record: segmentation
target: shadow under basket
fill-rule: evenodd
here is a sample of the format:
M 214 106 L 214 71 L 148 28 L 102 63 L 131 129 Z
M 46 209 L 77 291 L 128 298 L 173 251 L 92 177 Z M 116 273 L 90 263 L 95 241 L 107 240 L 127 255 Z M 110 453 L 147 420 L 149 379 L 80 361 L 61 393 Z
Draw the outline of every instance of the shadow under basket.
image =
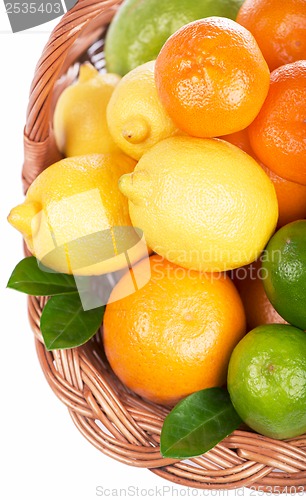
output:
M 148 469 L 167 480 L 185 486 L 206 489 L 232 489 L 240 487 L 249 487 L 272 493 L 300 493 L 306 489 L 306 435 L 283 441 L 274 440 L 250 431 L 237 430 L 204 455 L 185 461 L 162 458 L 160 453 L 159 440 L 162 423 L 169 409 L 143 400 L 124 386 L 113 373 L 103 355 L 103 348 L 99 334 L 83 346 L 78 348 L 50 352 L 45 349 L 39 327 L 41 312 L 46 299 L 39 297 L 29 297 L 29 319 L 34 332 L 37 352 L 43 372 L 53 391 L 66 406 L 74 423 L 87 440 L 106 455 L 125 464 Z M 62 90 L 75 79 L 81 62 L 89 61 L 98 69 L 104 71 L 103 37 L 108 25 L 121 2 L 117 0 L 80 0 L 64 17 L 53 31 L 37 65 L 31 88 L 24 137 L 24 150 L 23 183 L 25 192 L 31 183 L 43 169 L 61 158 L 56 148 L 52 132 L 52 117 L 55 103 Z

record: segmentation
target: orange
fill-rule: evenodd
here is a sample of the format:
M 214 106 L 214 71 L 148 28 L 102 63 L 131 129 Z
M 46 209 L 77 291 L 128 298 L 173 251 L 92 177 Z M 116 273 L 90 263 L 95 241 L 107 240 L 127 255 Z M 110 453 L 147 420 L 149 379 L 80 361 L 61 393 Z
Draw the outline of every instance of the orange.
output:
M 297 220 L 306 218 L 306 185 L 303 185 L 289 181 L 277 175 L 260 162 L 259 163 L 272 181 L 274 185 L 278 201 L 279 211 L 278 228 L 279 228 L 289 223 Z
M 254 153 L 251 147 L 251 146 L 248 133 L 248 128 L 241 130 L 233 133 L 219 137 L 219 138 L 231 143 L 247 153 L 251 156 L 254 156 Z
M 288 180 L 305 185 L 306 179 L 306 61 L 298 61 L 291 64 L 285 65 L 272 72 L 269 93 L 258 115 L 249 127 L 249 138 L 255 154 L 268 168 L 278 175 Z
M 248 331 L 263 324 L 286 323 L 286 322 L 277 312 L 272 305 L 267 296 L 264 288 L 262 278 L 261 261 L 259 260 L 247 266 L 237 269 L 233 273 L 233 280 L 239 293 L 243 303 L 246 315 Z
M 272 181 L 274 185 L 277 197 L 279 210 L 278 227 L 285 225 L 290 222 L 300 219 L 306 218 L 306 186 L 286 180 L 273 172 L 261 162 L 257 159 L 251 147 L 248 133 L 248 129 L 244 129 L 235 133 L 220 137 L 220 138 L 235 145 L 247 153 L 255 158 Z
M 236 21 L 249 30 L 254 36 L 269 66 L 271 71 L 282 65 L 299 60 L 306 59 L 306 4 L 305 0 L 287 0 L 283 1 L 277 0 L 245 0 L 238 13 Z
M 226 381 L 227 367 L 231 353 L 245 332 L 245 314 L 238 292 L 229 277 L 224 274 L 202 274 L 196 271 L 189 271 L 170 263 L 155 254 L 150 259 L 151 277 L 148 283 L 134 293 L 114 302 L 108 303 L 104 318 L 104 345 L 106 355 L 113 370 L 124 384 L 144 398 L 160 404 L 173 404 L 194 391 L 215 386 L 222 386 Z M 116 285 L 110 297 L 110 302 L 122 296 L 129 287 L 131 277 L 128 272 Z M 133 268 L 134 279 L 146 275 L 148 261 L 144 259 Z
M 200 137 L 215 137 L 235 132 L 246 128 L 256 117 L 267 95 L 269 86 L 269 69 L 255 40 L 249 31 L 230 19 L 215 17 L 211 17 L 189 23 L 174 33 L 165 43 L 156 60 L 155 75 L 158 92 L 161 100 L 169 114 L 178 127 L 190 135 Z

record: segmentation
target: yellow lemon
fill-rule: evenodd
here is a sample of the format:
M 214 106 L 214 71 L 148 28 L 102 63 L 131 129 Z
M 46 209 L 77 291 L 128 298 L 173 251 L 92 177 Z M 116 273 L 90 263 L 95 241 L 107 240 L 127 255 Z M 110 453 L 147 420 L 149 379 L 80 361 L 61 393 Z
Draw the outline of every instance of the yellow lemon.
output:
M 107 109 L 107 121 L 111 135 L 120 149 L 128 155 L 137 160 L 156 143 L 178 132 L 178 130 L 165 110 L 158 97 L 155 84 L 154 73 L 155 61 L 151 61 L 136 68 L 123 77 L 111 96 Z
M 224 271 L 238 267 L 254 261 L 261 253 L 275 229 L 278 217 L 278 204 L 273 184 L 255 160 L 235 146 L 218 139 L 202 139 L 187 137 L 172 137 L 162 141 L 152 148 L 141 158 L 132 174 L 124 175 L 119 182 L 119 189 L 129 198 L 129 209 L 132 223 L 142 230 L 148 244 L 154 251 L 173 263 L 184 267 L 202 271 Z
M 106 108 L 113 91 L 121 78 L 114 74 L 100 74 L 91 64 L 87 63 L 80 67 L 80 71 L 78 81 L 64 90 L 57 101 L 54 114 L 53 125 L 55 138 L 58 149 L 67 157 L 94 153 L 110 153 L 118 151 L 118 148 L 112 139 L 108 129 L 106 118 Z
M 50 166 L 37 177 L 28 190 L 25 201 L 11 211 L 8 219 L 11 224 L 22 233 L 29 249 L 45 266 L 58 272 L 80 275 L 98 275 L 126 268 L 128 262 L 135 262 L 146 254 L 146 247 L 140 235 L 132 227 L 128 211 L 128 201 L 118 190 L 118 180 L 120 176 L 132 171 L 135 165 L 134 160 L 122 154 L 113 153 L 106 155 L 87 155 L 65 159 Z

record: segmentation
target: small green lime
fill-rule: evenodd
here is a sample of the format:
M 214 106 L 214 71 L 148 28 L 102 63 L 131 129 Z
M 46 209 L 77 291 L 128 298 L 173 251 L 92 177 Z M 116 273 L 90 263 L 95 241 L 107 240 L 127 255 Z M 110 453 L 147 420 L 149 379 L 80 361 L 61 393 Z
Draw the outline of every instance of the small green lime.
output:
M 105 44 L 105 55 L 107 71 L 123 75 L 138 66 L 156 58 L 161 48 L 170 35 L 189 22 L 206 17 L 215 16 L 227 17 L 235 20 L 239 9 L 244 0 L 124 0 L 113 20 L 107 33 Z
M 265 436 L 278 439 L 291 438 L 306 432 L 306 333 L 289 325 L 272 324 L 259 326 L 248 333 L 237 345 L 231 355 L 228 371 L 228 390 L 233 404 L 238 414 L 249 427 Z
M 262 272 L 263 284 L 267 295 L 270 301 L 279 314 L 289 323 L 306 331 L 306 220 L 300 220 L 291 223 L 284 226 L 273 235 L 268 244 L 262 256 Z

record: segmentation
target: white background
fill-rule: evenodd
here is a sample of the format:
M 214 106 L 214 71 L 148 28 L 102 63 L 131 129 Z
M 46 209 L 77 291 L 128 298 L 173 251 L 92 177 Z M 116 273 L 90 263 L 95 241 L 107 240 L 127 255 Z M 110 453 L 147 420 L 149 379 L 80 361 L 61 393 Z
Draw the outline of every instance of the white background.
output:
M 111 489 L 129 488 L 154 488 L 147 493 L 152 496 L 153 490 L 157 488 L 155 496 L 167 498 L 200 497 L 218 498 L 258 496 L 258 494 L 242 489 L 230 492 L 187 490 L 156 476 L 146 469 L 138 469 L 121 464 L 105 456 L 86 441 L 73 424 L 66 408 L 56 397 L 49 387 L 39 366 L 27 317 L 26 296 L 17 292 L 5 289 L 10 274 L 17 262 L 23 258 L 21 236 L 5 221 L 10 208 L 23 201 L 21 182 L 21 168 L 23 160 L 23 130 L 29 89 L 35 66 L 51 30 L 58 20 L 24 32 L 12 34 L 1 1 L 0 10 L 0 64 L 1 106 L 0 110 L 1 218 L 1 338 L 0 357 L 1 379 L 1 467 L 0 498 L 7 500 L 29 499 L 34 500 L 68 499 L 89 500 L 102 497 L 96 496 L 96 486 L 104 487 L 104 498 Z M 139 492 L 138 498 L 144 497 Z M 168 491 L 172 486 L 174 491 Z

